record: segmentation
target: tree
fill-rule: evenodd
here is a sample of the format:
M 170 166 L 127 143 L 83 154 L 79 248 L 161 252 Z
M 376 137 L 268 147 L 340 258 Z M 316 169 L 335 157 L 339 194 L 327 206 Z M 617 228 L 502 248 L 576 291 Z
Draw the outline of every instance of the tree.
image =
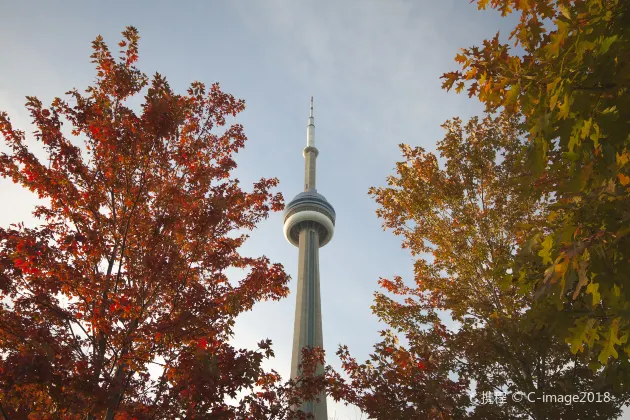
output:
M 542 300 L 554 299 L 558 309 L 550 312 L 542 311 L 540 321 L 557 331 L 570 343 L 574 352 L 587 351 L 594 360 L 593 368 L 620 357 L 624 367 L 628 366 L 630 323 L 629 309 L 630 259 L 630 149 L 630 37 L 630 2 L 619 0 L 477 0 L 479 8 L 484 9 L 489 5 L 505 14 L 520 12 L 520 21 L 509 36 L 520 49 L 513 51 L 497 37 L 483 42 L 483 46 L 464 49 L 456 58 L 463 70 L 444 74 L 444 87 L 460 92 L 468 85 L 469 96 L 477 96 L 486 106 L 488 112 L 501 112 L 507 115 L 522 115 L 529 139 L 526 150 L 529 155 L 528 176 L 522 178 L 520 184 L 533 190 L 532 194 L 548 195 L 553 199 L 544 211 L 547 216 L 539 225 L 523 227 L 528 239 L 520 245 L 521 257 L 514 266 L 514 280 L 538 290 Z M 539 261 L 544 264 L 545 270 L 539 270 Z
M 246 137 L 240 124 L 227 125 L 227 119 L 244 110 L 244 102 L 224 92 L 214 83 L 209 90 L 201 82 L 193 82 L 185 95 L 175 94 L 164 77 L 156 73 L 151 80 L 136 68 L 139 35 L 134 27 L 128 27 L 123 33 L 120 58 L 115 60 L 100 35 L 93 43 L 97 80 L 83 94 L 74 88 L 66 101 L 57 97 L 48 109 L 34 96 L 26 104 L 37 130 L 35 136 L 47 153 L 47 162 L 38 159 L 26 143 L 25 133 L 13 127 L 7 114 L 0 112 L 0 129 L 11 151 L 0 156 L 0 174 L 35 192 L 42 201 L 33 212 L 42 225 L 31 229 L 20 224 L 0 229 L 0 409 L 5 418 L 123 419 L 128 418 L 279 418 L 286 413 L 285 399 L 293 398 L 274 372 L 264 372 L 260 362 L 273 355 L 268 339 L 255 350 L 235 349 L 228 343 L 235 317 L 259 301 L 286 297 L 288 277 L 280 264 L 273 264 L 265 257 L 244 257 L 237 251 L 258 222 L 283 208 L 282 196 L 271 192 L 278 180 L 265 178 L 254 184 L 252 192 L 245 192 L 230 172 L 237 166 L 232 155 L 244 146 Z M 225 277 L 228 266 L 243 269 L 248 273 L 237 283 Z M 128 108 L 128 100 L 146 91 L 140 113 Z M 231 405 L 225 399 L 257 387 L 261 388 Z M 63 124 L 70 124 L 72 136 L 63 135 Z
M 383 220 L 384 227 L 403 237 L 403 244 L 416 258 L 414 284 L 406 284 L 401 277 L 379 280 L 384 292 L 377 292 L 373 312 L 391 328 L 376 346 L 370 361 L 359 365 L 344 348 L 340 349 L 345 371 L 350 375 L 350 384 L 337 380 L 350 389 L 347 399 L 375 418 L 475 418 L 482 419 L 615 418 L 629 394 L 614 392 L 610 378 L 590 370 L 584 357 L 572 355 L 568 345 L 544 328 L 540 329 L 533 324 L 528 312 L 535 296 L 523 286 L 506 281 L 506 268 L 513 259 L 520 239 L 513 226 L 519 224 L 537 224 L 544 218 L 545 198 L 528 194 L 513 182 L 524 170 L 520 151 L 523 135 L 518 118 L 487 117 L 481 121 L 475 117 L 465 125 L 457 118 L 444 124 L 446 136 L 437 146 L 445 165 L 440 167 L 437 157 L 421 148 L 401 145 L 404 161 L 397 163 L 397 175 L 388 177 L 388 187 L 374 188 L 370 191 L 380 206 L 377 213 Z M 580 391 L 601 393 L 601 403 L 567 405 L 542 402 L 542 395 L 580 395 Z M 506 399 L 487 401 L 487 393 L 505 395 Z M 406 344 L 399 343 L 397 336 L 403 336 Z

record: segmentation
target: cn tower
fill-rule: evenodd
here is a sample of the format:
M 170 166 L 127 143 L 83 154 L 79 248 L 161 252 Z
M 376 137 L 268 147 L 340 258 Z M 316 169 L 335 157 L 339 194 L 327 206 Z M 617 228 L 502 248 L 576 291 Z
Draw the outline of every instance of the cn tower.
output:
M 335 221 L 335 212 L 332 206 L 316 189 L 316 160 L 319 152 L 315 145 L 315 130 L 313 114 L 313 99 L 311 96 L 310 113 L 307 129 L 307 142 L 303 152 L 305 160 L 304 192 L 299 193 L 286 207 L 284 217 L 284 235 L 289 242 L 298 248 L 298 278 L 291 369 L 291 378 L 296 379 L 301 373 L 297 367 L 301 362 L 301 352 L 303 347 L 323 347 L 322 319 L 321 310 L 319 263 L 319 248 L 325 246 L 333 237 Z M 321 394 L 319 402 L 313 401 L 305 402 L 301 408 L 304 412 L 313 413 L 315 420 L 327 420 L 327 411 L 325 395 Z M 323 373 L 323 366 L 319 366 L 317 373 Z

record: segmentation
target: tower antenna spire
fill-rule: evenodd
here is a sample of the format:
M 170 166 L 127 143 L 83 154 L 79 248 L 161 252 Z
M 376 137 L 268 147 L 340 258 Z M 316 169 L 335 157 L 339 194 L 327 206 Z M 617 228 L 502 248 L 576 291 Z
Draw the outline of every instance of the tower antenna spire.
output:
M 310 147 L 314 148 L 315 146 L 315 129 L 313 113 L 313 96 L 311 96 L 310 101 L 310 112 L 308 121 L 307 132 L 307 148 Z

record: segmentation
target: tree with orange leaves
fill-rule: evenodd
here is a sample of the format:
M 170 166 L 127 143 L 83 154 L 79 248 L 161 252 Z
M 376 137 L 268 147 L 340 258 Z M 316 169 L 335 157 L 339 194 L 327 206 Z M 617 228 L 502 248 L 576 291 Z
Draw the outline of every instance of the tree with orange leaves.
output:
M 0 228 L 0 411 L 5 418 L 121 419 L 198 418 L 285 418 L 290 394 L 280 384 L 278 375 L 262 371 L 261 361 L 273 355 L 269 340 L 260 342 L 258 350 L 237 349 L 228 344 L 235 317 L 262 300 L 286 297 L 288 277 L 280 264 L 273 264 L 265 257 L 244 257 L 237 252 L 248 236 L 241 231 L 252 229 L 271 212 L 283 209 L 282 195 L 271 193 L 277 179 L 262 179 L 247 193 L 230 173 L 237 166 L 232 156 L 245 145 L 246 137 L 240 124 L 227 125 L 227 119 L 241 112 L 245 105 L 213 84 L 209 89 L 195 81 L 184 95 L 174 93 L 164 77 L 156 73 L 151 80 L 136 67 L 139 35 L 134 27 L 124 30 L 120 58 L 115 60 L 100 35 L 93 43 L 96 82 L 83 93 L 72 89 L 67 100 L 57 98 L 46 108 L 36 97 L 28 97 L 27 107 L 37 129 L 35 136 L 47 153 L 47 161 L 39 160 L 26 143 L 25 133 L 13 127 L 7 114 L 0 112 L 0 129 L 11 152 L 0 154 L 0 174 L 35 193 L 42 200 L 33 213 L 42 224 L 32 229 L 19 224 Z M 248 272 L 239 282 L 228 279 L 224 271 L 233 266 Z M 140 112 L 130 109 L 128 100 L 146 91 Z M 257 387 L 260 391 L 236 400 L 237 394 Z

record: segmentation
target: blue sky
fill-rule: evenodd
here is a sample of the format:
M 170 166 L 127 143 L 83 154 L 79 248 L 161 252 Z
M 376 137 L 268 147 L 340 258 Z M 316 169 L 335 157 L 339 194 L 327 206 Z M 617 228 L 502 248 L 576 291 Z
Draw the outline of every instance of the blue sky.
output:
M 378 278 L 399 275 L 411 280 L 413 259 L 391 232 L 384 232 L 375 213 L 376 205 L 367 193 L 369 186 L 382 186 L 400 158 L 398 143 L 420 145 L 432 152 L 443 135 L 440 125 L 447 119 L 458 115 L 464 119 L 481 112 L 481 105 L 474 99 L 441 90 L 440 74 L 457 68 L 453 59 L 459 48 L 477 45 L 500 29 L 506 35 L 513 22 L 491 11 L 481 12 L 466 0 L 377 0 L 155 1 L 0 1 L 0 109 L 8 112 L 17 127 L 30 131 L 23 105 L 26 95 L 37 95 L 45 104 L 73 87 L 83 90 L 96 76 L 89 58 L 92 40 L 101 33 L 113 51 L 125 26 L 134 25 L 141 32 L 139 68 L 150 75 L 157 71 L 166 76 L 173 88 L 182 93 L 191 81 L 219 82 L 224 90 L 246 100 L 247 108 L 238 118 L 249 138 L 246 148 L 238 154 L 236 175 L 246 187 L 261 177 L 278 177 L 286 202 L 303 189 L 303 156 L 310 95 L 315 97 L 316 144 L 319 149 L 317 188 L 337 210 L 337 224 L 334 240 L 320 251 L 320 264 L 324 341 L 331 365 L 340 366 L 334 354 L 338 344 L 346 344 L 359 359 L 366 359 L 383 326 L 369 311 Z M 237 320 L 235 345 L 250 348 L 263 338 L 273 339 L 276 358 L 267 364 L 287 378 L 290 366 L 295 294 L 282 301 L 261 303 Z M 290 288 L 296 289 L 297 251 L 282 235 L 282 214 L 274 214 L 254 231 L 241 252 L 254 256 L 265 254 L 273 261 L 282 263 L 293 278 Z M 0 178 L 0 226 L 21 221 L 33 224 L 30 213 L 36 197 Z M 361 418 L 353 408 L 329 402 L 329 416 L 344 419 Z

